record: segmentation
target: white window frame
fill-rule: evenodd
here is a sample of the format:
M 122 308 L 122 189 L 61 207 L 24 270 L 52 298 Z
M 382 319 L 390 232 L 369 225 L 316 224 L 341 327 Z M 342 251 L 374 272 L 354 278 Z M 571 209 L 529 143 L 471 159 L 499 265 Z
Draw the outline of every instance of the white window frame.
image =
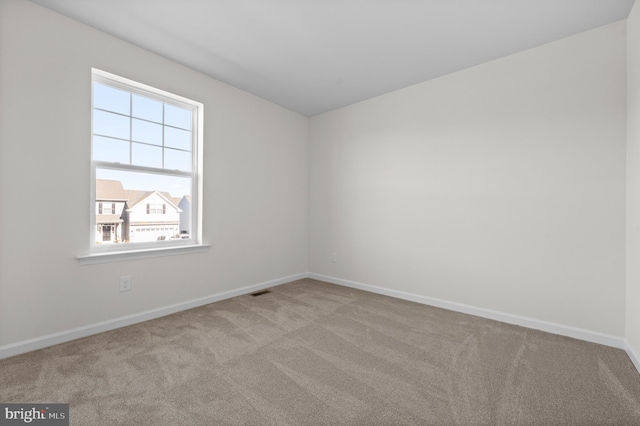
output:
M 204 107 L 202 103 L 101 70 L 92 68 L 91 91 L 91 165 L 89 243 L 89 255 L 78 256 L 79 264 L 89 264 L 187 253 L 192 252 L 204 251 L 209 248 L 202 240 L 202 226 L 203 140 Z M 192 172 L 186 172 L 126 164 L 93 160 L 93 92 L 94 82 L 108 85 L 115 88 L 164 102 L 178 107 L 192 110 Z M 191 238 L 187 240 L 182 239 L 148 242 L 109 244 L 96 244 L 96 172 L 97 168 L 185 177 L 191 177 Z

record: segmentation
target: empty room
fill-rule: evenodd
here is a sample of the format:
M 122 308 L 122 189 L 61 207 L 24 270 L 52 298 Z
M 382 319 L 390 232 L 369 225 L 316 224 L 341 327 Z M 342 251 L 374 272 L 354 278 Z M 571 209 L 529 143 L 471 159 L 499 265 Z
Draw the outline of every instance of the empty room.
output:
M 640 425 L 640 6 L 632 0 L 346 0 L 342 1 L 248 0 L 0 0 L 0 424 L 82 425 Z

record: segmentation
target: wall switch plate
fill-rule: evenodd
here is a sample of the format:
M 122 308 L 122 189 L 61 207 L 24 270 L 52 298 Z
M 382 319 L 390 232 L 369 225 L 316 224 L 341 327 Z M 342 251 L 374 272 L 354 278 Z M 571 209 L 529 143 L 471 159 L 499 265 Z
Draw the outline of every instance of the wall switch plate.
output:
M 128 291 L 132 290 L 132 280 L 131 276 L 121 276 L 119 279 L 119 288 L 120 292 Z
M 334 252 L 332 253 L 331 254 L 331 260 L 333 263 L 337 263 L 337 254 L 338 253 Z

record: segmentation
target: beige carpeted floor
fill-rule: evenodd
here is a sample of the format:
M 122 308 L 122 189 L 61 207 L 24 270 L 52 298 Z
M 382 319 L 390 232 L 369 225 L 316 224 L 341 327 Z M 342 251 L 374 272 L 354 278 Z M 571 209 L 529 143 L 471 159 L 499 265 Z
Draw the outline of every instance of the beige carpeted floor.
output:
M 144 323 L 0 361 L 0 402 L 70 402 L 71 425 L 449 425 L 485 424 L 490 425 L 640 425 L 640 377 L 624 351 L 307 279 L 272 288 L 272 292 L 258 297 L 246 295 Z

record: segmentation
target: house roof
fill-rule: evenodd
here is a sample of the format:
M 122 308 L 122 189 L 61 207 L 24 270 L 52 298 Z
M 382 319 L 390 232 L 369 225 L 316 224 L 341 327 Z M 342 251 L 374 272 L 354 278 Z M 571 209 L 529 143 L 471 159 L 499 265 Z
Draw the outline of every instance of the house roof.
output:
M 160 192 L 160 194 L 161 194 L 170 201 L 177 207 L 181 200 L 181 197 L 173 197 L 170 193 L 166 192 Z
M 168 192 L 135 190 L 125 189 L 120 181 L 116 180 L 96 179 L 96 201 L 125 201 L 130 208 L 136 205 L 155 193 L 157 193 L 167 201 L 173 205 L 177 210 L 180 210 L 178 206 L 181 198 L 173 197 Z M 103 217 L 106 215 L 100 215 Z
M 105 214 L 107 215 L 101 214 L 103 215 L 96 215 L 97 217 L 96 221 L 98 224 L 105 223 L 119 223 L 123 222 L 123 221 L 120 216 L 121 215 L 113 214 Z
M 139 194 L 135 194 L 135 198 L 132 198 L 132 201 L 128 203 L 129 209 L 131 209 L 137 205 L 141 203 L 154 194 L 156 194 L 163 199 L 169 203 L 175 209 L 180 212 L 181 210 L 173 200 L 175 199 L 167 192 L 153 191 L 139 191 Z
M 96 200 L 99 201 L 105 200 L 114 201 L 126 201 L 128 198 L 126 193 L 121 182 L 117 180 L 96 179 Z
M 125 190 L 127 197 L 129 207 L 133 207 L 134 206 L 155 192 L 153 191 L 147 191 L 129 190 Z

